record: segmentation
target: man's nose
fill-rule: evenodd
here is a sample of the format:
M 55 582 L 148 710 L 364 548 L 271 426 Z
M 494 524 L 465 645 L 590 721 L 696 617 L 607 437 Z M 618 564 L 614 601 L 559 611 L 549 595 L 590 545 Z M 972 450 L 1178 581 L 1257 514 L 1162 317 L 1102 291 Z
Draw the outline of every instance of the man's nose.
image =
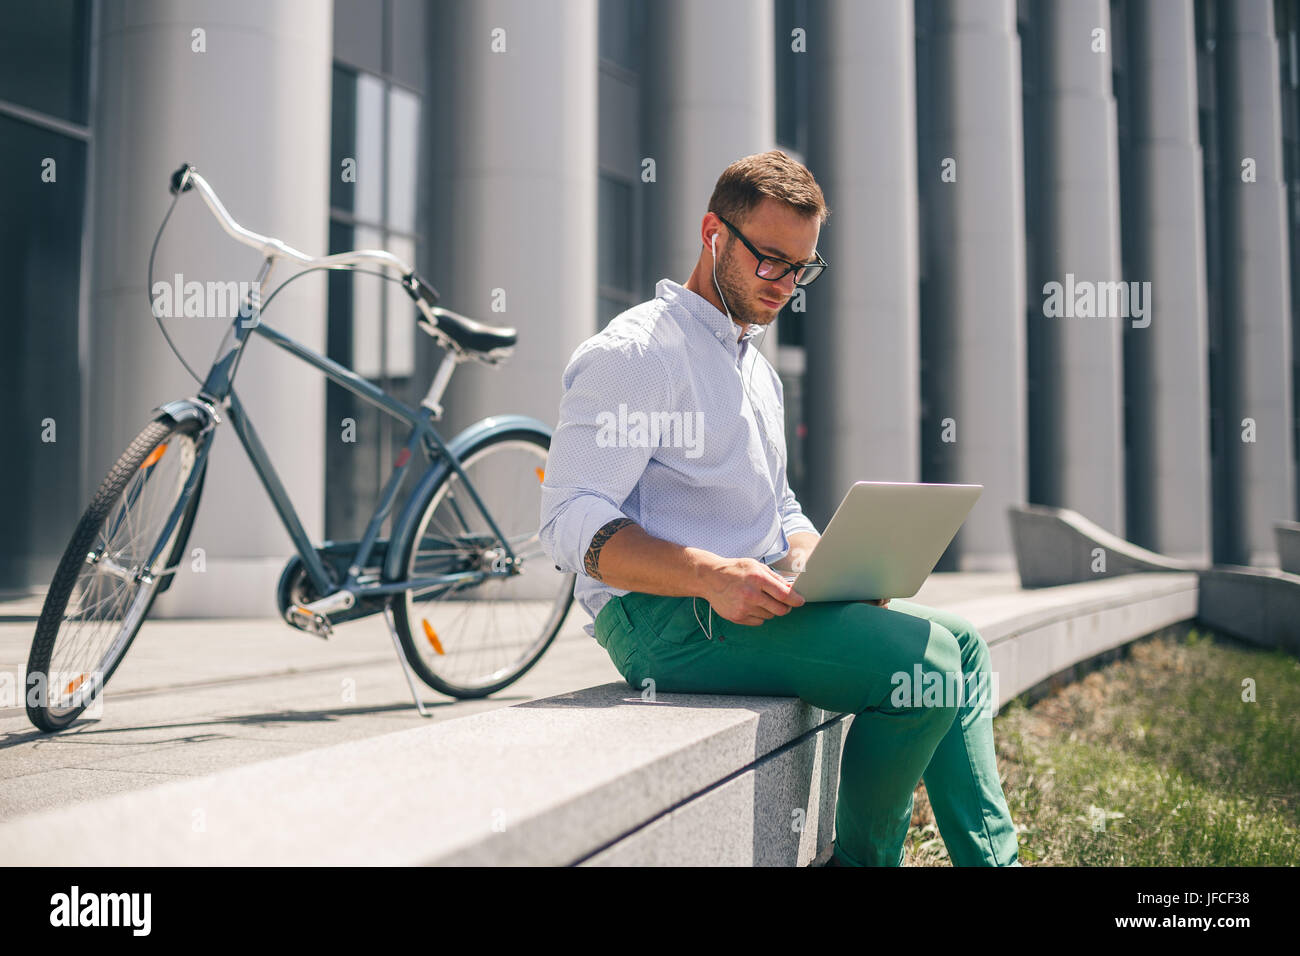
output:
M 774 284 L 784 297 L 792 297 L 795 286 L 795 272 L 791 271 L 780 279 L 775 280 Z

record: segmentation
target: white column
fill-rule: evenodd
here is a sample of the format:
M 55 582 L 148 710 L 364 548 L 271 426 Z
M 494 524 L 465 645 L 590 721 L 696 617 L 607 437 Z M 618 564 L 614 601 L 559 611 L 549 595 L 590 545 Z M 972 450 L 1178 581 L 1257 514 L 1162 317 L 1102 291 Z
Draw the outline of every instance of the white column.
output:
M 1020 53 L 1013 0 L 947 0 L 934 3 L 923 62 L 928 93 L 918 113 L 921 190 L 925 198 L 922 255 L 928 293 L 924 325 L 930 431 L 921 437 L 929 480 L 984 484 L 984 491 L 953 545 L 959 570 L 1005 570 L 1014 566 L 1006 508 L 1026 501 L 1025 352 L 1025 255 Z M 945 182 L 945 169 L 956 177 Z
M 94 240 L 87 365 L 88 496 L 158 403 L 196 393 L 198 386 L 171 355 L 150 314 L 145 285 L 148 251 L 169 202 L 169 175 L 185 161 L 195 164 L 239 222 L 311 253 L 324 254 L 327 244 L 332 22 L 332 3 L 313 0 L 234 0 L 221 4 L 139 0 L 103 5 L 98 54 L 99 72 L 92 169 Z M 192 616 L 273 615 L 275 581 L 292 547 L 228 422 L 220 427 L 189 549 L 202 548 L 205 572 L 196 574 L 187 559 L 153 613 Z M 310 534 L 321 535 L 324 507 L 324 381 L 319 374 L 255 337 L 244 354 L 235 384 Z M 252 281 L 259 265 L 258 255 L 222 233 L 196 193 L 184 194 L 158 250 L 155 280 L 179 274 L 200 281 Z M 265 316 L 268 323 L 317 350 L 325 346 L 326 282 L 304 279 L 285 290 Z M 205 376 L 228 320 L 181 318 L 164 320 L 189 363 Z
M 708 3 L 668 0 L 647 5 L 647 23 L 642 90 L 643 144 L 646 156 L 655 162 L 656 182 L 644 184 L 646 280 L 653 283 L 664 277 L 683 283 L 693 268 L 702 248 L 698 229 L 719 175 L 732 161 L 775 147 L 774 54 L 774 15 L 771 0 L 712 0 Z M 764 355 L 775 356 L 776 326 L 765 333 Z
M 1287 200 L 1281 149 L 1281 112 L 1278 65 L 1272 3 L 1267 0 L 1243 0 L 1218 4 L 1218 111 L 1222 165 L 1221 194 L 1224 229 L 1223 286 L 1227 465 L 1232 526 L 1236 529 L 1234 562 L 1273 566 L 1278 562 L 1273 523 L 1293 518 L 1292 400 L 1289 255 L 1285 205 Z M 1253 422 L 1254 441 L 1242 439 Z
M 818 0 L 810 5 L 808 31 L 811 125 L 810 166 L 822 186 L 832 213 L 822 230 L 820 246 L 832 266 L 808 291 L 809 310 L 804 325 L 806 360 L 805 394 L 810 487 L 802 504 L 817 523 L 825 524 L 855 479 L 919 481 L 919 419 L 918 256 L 916 157 L 915 37 L 912 0 L 864 4 L 850 0 Z
M 526 413 L 554 425 L 562 392 L 561 375 L 573 348 L 596 331 L 597 195 L 597 6 L 594 0 L 492 0 L 470 3 L 442 0 L 431 7 L 429 43 L 432 80 L 427 98 L 427 243 L 426 275 L 442 294 L 441 305 L 489 324 L 516 327 L 520 339 L 510 362 L 498 370 L 471 363 L 460 368 L 446 396 L 445 437 L 489 414 Z
M 1150 324 L 1144 328 L 1129 327 L 1127 343 L 1130 407 L 1128 539 L 1176 559 L 1204 562 L 1210 558 L 1210 464 L 1208 434 L 1207 321 L 1203 168 L 1197 121 L 1198 99 L 1192 0 L 1168 0 L 1159 4 L 1137 3 L 1128 5 L 1133 91 L 1134 208 L 1125 211 L 1136 218 L 1135 245 L 1129 254 L 1135 273 L 1127 278 L 1151 282 Z
M 1074 509 L 1114 534 L 1124 535 L 1124 509 L 1122 317 L 1045 315 L 1043 286 L 1054 280 L 1066 291 L 1079 282 L 1096 284 L 1121 281 L 1116 110 L 1112 92 L 1109 8 L 1107 0 L 1052 0 L 1036 7 L 1040 94 L 1037 98 L 1043 220 L 1030 308 L 1034 347 L 1030 354 L 1037 382 L 1036 407 L 1030 410 L 1030 446 L 1039 471 L 1034 478 L 1035 502 Z

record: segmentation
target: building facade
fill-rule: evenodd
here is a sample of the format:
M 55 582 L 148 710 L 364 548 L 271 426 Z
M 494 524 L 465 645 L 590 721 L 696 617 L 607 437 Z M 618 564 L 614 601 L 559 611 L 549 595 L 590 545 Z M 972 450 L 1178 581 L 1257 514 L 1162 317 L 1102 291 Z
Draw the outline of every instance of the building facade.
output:
M 196 391 L 150 316 L 145 264 L 169 201 L 169 173 L 192 161 L 241 223 L 312 253 L 381 245 L 416 263 L 452 309 L 521 333 L 513 360 L 502 369 L 462 366 L 445 398 L 445 437 L 489 414 L 521 411 L 554 423 L 563 367 L 575 346 L 668 277 L 684 280 L 698 252 L 698 225 L 718 173 L 734 158 L 778 146 L 809 164 L 833 209 L 818 248 L 832 268 L 779 318 L 763 347 L 785 381 L 791 485 L 820 528 L 854 479 L 981 482 L 986 491 L 940 568 L 990 571 L 1014 566 L 1005 508 L 1023 501 L 1070 507 L 1134 542 L 1175 557 L 1235 564 L 1276 564 L 1272 523 L 1297 515 L 1296 269 L 1300 263 L 1300 0 L 474 0 L 52 0 L 38 5 L 0 1 L 0 209 L 3 281 L 14 294 L 4 316 L 4 516 L 0 518 L 0 591 L 41 590 L 98 481 L 158 403 Z M 255 340 L 235 384 L 312 536 L 357 538 L 402 440 L 391 419 Z M 192 540 L 204 574 L 179 574 L 159 614 L 268 614 L 290 543 L 231 434 L 219 436 Z M 401 290 L 372 276 L 329 273 L 289 285 L 264 320 L 416 403 L 440 358 Z M 225 238 L 197 200 L 179 203 L 157 252 L 156 277 L 253 279 L 257 255 Z M 205 370 L 224 326 L 196 318 L 165 320 L 188 363 Z

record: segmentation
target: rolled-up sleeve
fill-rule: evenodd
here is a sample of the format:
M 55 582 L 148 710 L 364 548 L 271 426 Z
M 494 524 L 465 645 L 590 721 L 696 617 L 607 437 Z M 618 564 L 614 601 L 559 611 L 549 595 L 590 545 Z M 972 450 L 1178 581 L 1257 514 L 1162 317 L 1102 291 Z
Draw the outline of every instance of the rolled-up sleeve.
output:
M 651 413 L 670 409 L 668 379 L 660 360 L 634 341 L 586 341 L 574 352 L 563 374 L 563 395 L 541 487 L 540 543 L 555 565 L 564 572 L 584 573 L 583 559 L 595 533 L 611 520 L 625 516 L 621 508 L 641 478 L 655 449 L 645 444 L 619 443 L 620 406 L 627 412 Z
M 797 532 L 808 532 L 819 533 L 811 521 L 803 513 L 800 505 L 786 480 L 784 484 L 784 490 L 780 508 L 781 523 L 783 531 L 787 538 Z

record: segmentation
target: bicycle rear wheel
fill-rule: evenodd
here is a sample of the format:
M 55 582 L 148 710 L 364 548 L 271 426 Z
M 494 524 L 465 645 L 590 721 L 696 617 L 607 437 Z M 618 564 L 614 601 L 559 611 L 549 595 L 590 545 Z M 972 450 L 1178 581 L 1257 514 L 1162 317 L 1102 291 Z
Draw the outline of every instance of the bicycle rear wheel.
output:
M 523 429 L 488 436 L 464 453 L 460 464 L 519 560 L 518 574 L 488 576 L 475 586 L 407 591 L 393 601 L 394 618 L 406 656 L 423 681 L 438 692 L 462 699 L 484 697 L 516 681 L 538 661 L 558 632 L 572 603 L 576 574 L 559 572 L 546 556 L 539 539 L 541 481 L 547 461 L 549 438 L 543 433 Z M 407 579 L 490 569 L 505 553 L 459 476 L 450 470 L 430 491 L 413 535 L 401 544 Z
M 52 580 L 36 629 L 27 667 L 27 714 L 35 726 L 46 731 L 59 731 L 73 722 L 99 695 L 126 653 L 169 571 L 168 564 L 193 520 L 202 475 L 194 476 L 199 450 L 199 422 L 159 418 L 144 428 L 115 463 L 77 526 Z M 167 527 L 178 506 L 182 506 L 181 519 Z

